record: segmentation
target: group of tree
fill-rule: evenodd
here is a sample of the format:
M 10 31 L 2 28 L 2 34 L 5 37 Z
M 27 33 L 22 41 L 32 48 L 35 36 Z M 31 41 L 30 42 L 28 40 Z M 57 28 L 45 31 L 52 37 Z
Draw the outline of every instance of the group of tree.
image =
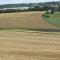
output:
M 48 11 L 50 9 L 51 10 L 51 13 L 54 13 L 54 11 L 60 11 L 60 2 L 46 2 L 46 3 L 34 3 L 34 4 L 33 3 L 30 3 L 30 4 L 7 4 L 7 5 L 0 5 L 0 13 L 23 12 L 24 11 L 25 12 L 25 11 Z M 29 9 L 24 9 L 24 10 L 21 10 L 21 9 L 3 9 L 3 8 L 18 8 L 18 7 L 29 7 Z M 42 6 L 42 7 L 41 7 Z M 2 9 L 3 9 L 3 10 Z

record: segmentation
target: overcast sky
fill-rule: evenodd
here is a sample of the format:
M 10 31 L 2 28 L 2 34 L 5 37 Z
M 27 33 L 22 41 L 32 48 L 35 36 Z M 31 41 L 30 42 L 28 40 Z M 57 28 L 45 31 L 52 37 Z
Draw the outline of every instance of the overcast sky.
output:
M 55 1 L 60 1 L 60 0 L 0 0 L 0 4 L 10 4 L 10 3 L 12 4 L 15 3 L 13 4 L 18 3 L 33 3 L 44 2 Z

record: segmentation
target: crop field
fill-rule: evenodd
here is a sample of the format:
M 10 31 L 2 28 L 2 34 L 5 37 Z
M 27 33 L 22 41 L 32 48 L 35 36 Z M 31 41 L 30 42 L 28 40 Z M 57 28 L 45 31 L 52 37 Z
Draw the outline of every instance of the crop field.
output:
M 0 60 L 60 60 L 60 32 L 57 32 L 53 30 L 53 32 L 50 31 L 48 32 L 40 30 L 38 29 L 44 29 L 42 30 L 47 29 L 52 29 L 50 30 L 55 29 L 57 29 L 57 27 L 53 25 L 48 23 L 48 22 L 43 19 L 45 18 L 42 18 L 42 15 L 46 12 L 41 12 L 43 11 L 39 12 L 39 11 L 35 12 L 31 11 L 33 12 L 26 12 L 10 13 L 1 13 L 0 16 Z M 39 31 L 36 31 L 37 28 Z M 29 30 L 30 29 L 32 30 Z
M 38 31 L 40 32 L 36 31 L 28 31 L 20 32 L 6 31 L 0 31 L 0 60 L 60 60 L 60 32 L 46 32 Z
M 48 23 L 42 19 L 42 15 L 45 13 L 42 11 L 41 12 L 37 11 L 38 12 L 25 12 L 11 13 L 1 13 L 0 16 L 0 28 L 21 28 L 25 29 L 23 28 L 28 29 L 41 29 L 41 28 L 43 29 L 46 28 L 44 29 L 49 28 L 56 28 L 56 27 Z

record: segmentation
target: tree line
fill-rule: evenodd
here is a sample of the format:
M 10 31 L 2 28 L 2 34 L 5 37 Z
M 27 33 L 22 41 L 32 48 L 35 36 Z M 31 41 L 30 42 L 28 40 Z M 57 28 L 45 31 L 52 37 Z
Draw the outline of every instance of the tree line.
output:
M 11 13 L 11 12 L 26 12 L 26 11 L 48 11 L 50 8 L 52 11 L 60 11 L 60 5 L 59 4 L 56 5 L 57 4 L 53 5 L 54 3 L 53 3 L 52 4 L 50 3 L 50 4 L 45 3 L 45 4 L 42 4 L 42 6 L 39 5 L 39 4 L 33 6 L 33 8 L 31 4 L 29 6 L 28 5 L 25 5 L 25 8 L 27 6 L 29 7 L 28 9 L 23 9 L 22 11 L 20 8 L 19 9 L 12 9 L 11 8 L 9 9 L 7 8 L 7 9 L 0 9 L 0 13 Z M 10 5 L 8 5 L 9 6 L 11 7 L 12 5 L 11 6 Z M 17 6 L 20 6 L 20 5 L 17 5 Z M 3 6 L 0 6 L 2 8 Z M 22 6 L 24 6 L 23 4 Z M 7 5 L 6 5 L 7 6 Z M 52 6 L 51 5 L 52 5 Z M 4 7 L 5 7 L 5 6 Z M 13 7 L 14 8 L 14 7 Z M 17 8 L 17 7 L 16 7 Z

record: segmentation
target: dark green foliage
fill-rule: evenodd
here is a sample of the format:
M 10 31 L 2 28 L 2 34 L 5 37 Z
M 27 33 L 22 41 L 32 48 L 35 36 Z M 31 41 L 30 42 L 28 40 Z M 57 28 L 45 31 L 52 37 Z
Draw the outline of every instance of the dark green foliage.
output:
M 49 9 L 51 9 L 51 14 L 53 14 L 54 13 L 54 11 L 60 11 L 60 2 L 58 1 L 57 2 L 45 2 L 45 3 L 29 3 L 29 4 L 5 4 L 5 5 L 0 5 L 0 9 L 3 9 L 3 8 L 18 8 L 18 7 L 29 7 L 29 9 L 26 10 L 20 10 L 20 9 L 17 9 L 17 10 L 15 9 L 15 10 L 11 9 L 9 10 L 9 9 L 8 10 L 0 10 L 0 13 L 2 13 L 2 12 L 5 13 L 5 12 L 9 12 L 10 13 L 10 12 L 22 12 L 23 11 L 25 12 L 25 11 L 48 11 Z M 56 4 L 58 6 L 58 8 L 56 8 Z M 51 5 L 53 5 L 51 6 Z M 41 6 L 43 6 L 41 7 Z M 52 6 L 53 6 L 53 7 Z
M 58 8 L 58 11 L 60 11 L 60 5 Z
M 47 14 L 43 14 L 43 17 L 47 18 L 51 17 Z
M 51 8 L 51 14 L 54 14 L 55 10 L 54 8 Z

